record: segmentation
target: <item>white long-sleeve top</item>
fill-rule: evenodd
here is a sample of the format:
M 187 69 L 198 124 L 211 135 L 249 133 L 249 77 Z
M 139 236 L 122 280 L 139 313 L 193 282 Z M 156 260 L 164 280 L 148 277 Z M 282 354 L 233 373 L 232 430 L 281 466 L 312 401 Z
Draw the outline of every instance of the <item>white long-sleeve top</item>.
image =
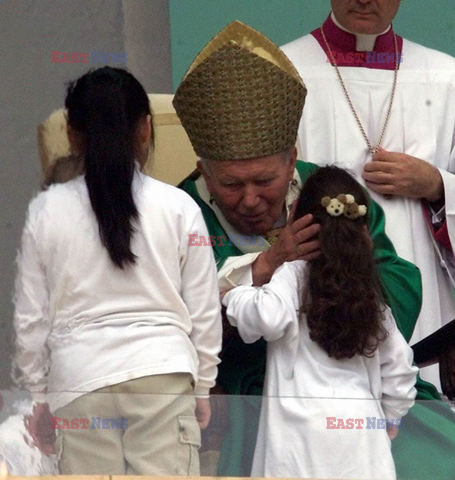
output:
M 16 284 L 14 324 L 16 333 L 16 350 L 13 362 L 13 377 L 20 386 L 32 392 L 46 392 L 52 411 L 86 392 L 147 375 L 186 372 L 193 374 L 196 395 L 206 395 L 215 382 L 221 339 L 221 322 L 215 263 L 210 247 L 190 246 L 188 234 L 208 235 L 199 207 L 189 196 L 180 190 L 136 172 L 133 183 L 134 197 L 139 213 L 130 249 L 138 257 L 134 265 L 121 270 L 114 265 L 100 240 L 96 218 L 91 207 L 84 178 L 80 177 L 64 184 L 54 185 L 30 202 L 23 234 Z
M 338 360 L 330 357 L 318 344 L 310 339 L 306 318 L 299 313 L 307 263 L 302 260 L 283 264 L 275 273 L 270 282 L 262 287 L 240 286 L 229 291 L 223 299 L 229 322 L 238 328 L 239 334 L 246 343 L 252 343 L 262 337 L 268 342 L 264 392 L 258 436 L 251 476 L 339 478 L 394 478 L 395 474 L 389 440 L 384 428 L 367 429 L 368 419 L 374 418 L 395 421 L 403 416 L 413 404 L 416 393 L 415 384 L 417 368 L 412 366 L 412 351 L 398 330 L 390 310 L 386 306 L 384 324 L 389 334 L 370 358 L 358 355 L 348 359 Z M 362 429 L 328 429 L 328 418 L 357 420 Z M 360 450 L 355 462 L 345 452 Z

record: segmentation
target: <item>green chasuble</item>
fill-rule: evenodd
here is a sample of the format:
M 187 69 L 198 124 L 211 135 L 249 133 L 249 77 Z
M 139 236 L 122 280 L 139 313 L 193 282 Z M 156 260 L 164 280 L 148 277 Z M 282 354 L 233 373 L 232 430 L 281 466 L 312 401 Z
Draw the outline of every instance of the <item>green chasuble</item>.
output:
M 253 344 L 244 344 L 238 335 L 230 335 L 224 343 L 217 381 L 229 395 L 229 429 L 224 438 L 218 470 L 219 476 L 249 476 L 256 438 L 265 368 L 266 344 L 262 339 Z M 441 399 L 435 387 L 419 378 L 416 385 L 418 392 L 416 405 L 412 408 L 403 420 L 399 435 L 392 443 L 392 449 L 399 479 L 444 480 L 455 479 L 455 415 Z M 385 220 L 382 208 L 372 200 L 368 212 L 368 226 L 375 250 L 375 256 L 386 300 L 392 310 L 399 329 L 408 342 L 411 337 L 421 307 L 421 280 L 419 271 L 414 265 L 398 257 L 393 246 L 384 231 Z M 213 248 L 218 270 L 222 267 L 227 258 L 245 254 L 230 239 L 210 203 L 202 198 L 196 184 L 197 174 L 189 177 L 180 185 L 200 206 L 210 235 L 227 240 L 214 242 Z M 317 169 L 316 165 L 306 162 L 297 161 L 296 169 L 302 183 Z

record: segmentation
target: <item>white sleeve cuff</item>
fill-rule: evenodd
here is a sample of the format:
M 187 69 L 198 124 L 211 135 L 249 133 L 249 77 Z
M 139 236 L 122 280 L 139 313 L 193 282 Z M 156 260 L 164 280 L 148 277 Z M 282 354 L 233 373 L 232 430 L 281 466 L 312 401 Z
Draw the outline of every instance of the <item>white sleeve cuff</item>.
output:
M 218 275 L 219 291 L 225 291 L 240 285 L 246 285 L 250 286 L 253 284 L 252 269 L 252 265 L 256 259 L 262 252 L 256 252 L 254 253 L 250 253 L 235 257 L 231 257 L 227 258 L 222 268 L 219 270 Z

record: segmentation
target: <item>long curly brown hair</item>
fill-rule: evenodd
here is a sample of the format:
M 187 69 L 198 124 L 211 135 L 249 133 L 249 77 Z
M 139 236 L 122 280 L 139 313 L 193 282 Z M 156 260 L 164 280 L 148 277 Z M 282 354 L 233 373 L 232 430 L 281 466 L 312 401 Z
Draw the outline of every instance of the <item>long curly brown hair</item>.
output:
M 296 207 L 295 220 L 308 213 L 313 215 L 316 222 L 321 225 L 319 239 L 321 255 L 310 263 L 307 281 L 307 289 L 304 293 L 303 308 L 306 314 L 311 339 L 319 344 L 330 356 L 337 359 L 350 358 L 357 354 L 369 357 L 373 355 L 379 344 L 388 334 L 383 325 L 383 297 L 373 255 L 372 241 L 367 234 L 367 216 L 361 216 L 353 220 L 342 215 L 337 217 L 330 216 L 320 200 L 325 196 L 334 198 L 341 194 L 350 194 L 354 196 L 356 203 L 369 206 L 369 197 L 360 184 L 344 170 L 336 167 L 324 167 L 308 178 L 304 185 Z

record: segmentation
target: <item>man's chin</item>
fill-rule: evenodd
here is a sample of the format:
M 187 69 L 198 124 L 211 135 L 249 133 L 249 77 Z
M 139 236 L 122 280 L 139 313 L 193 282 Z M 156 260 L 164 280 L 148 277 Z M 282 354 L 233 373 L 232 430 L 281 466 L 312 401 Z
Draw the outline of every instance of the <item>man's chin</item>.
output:
M 237 222 L 237 224 L 232 224 L 236 229 L 240 233 L 246 235 L 263 235 L 273 227 L 267 222 L 254 222 L 250 223 L 242 222 Z

